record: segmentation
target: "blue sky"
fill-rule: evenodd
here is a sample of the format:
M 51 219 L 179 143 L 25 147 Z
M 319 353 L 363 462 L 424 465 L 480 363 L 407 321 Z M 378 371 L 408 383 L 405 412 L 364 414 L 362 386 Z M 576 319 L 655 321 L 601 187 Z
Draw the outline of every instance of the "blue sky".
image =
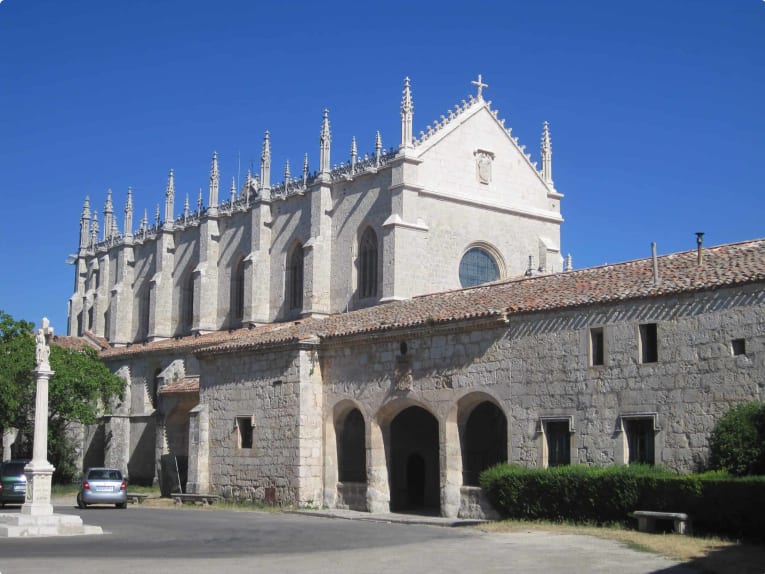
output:
M 535 1 L 508 0 L 463 2 L 199 1 L 4 0 L 0 2 L 0 172 L 4 214 L 0 228 L 0 309 L 33 322 L 47 315 L 59 334 L 66 331 L 66 303 L 73 290 L 73 268 L 64 262 L 77 249 L 79 219 L 85 195 L 99 211 L 111 187 L 121 231 L 127 186 L 133 187 L 136 227 L 146 207 L 152 220 L 155 205 L 163 200 L 168 170 L 176 170 L 176 214 L 188 192 L 193 206 L 200 187 L 206 191 L 212 151 L 218 150 L 224 183 L 258 165 L 264 130 L 271 130 L 274 180 L 280 180 L 287 158 L 296 174 L 306 151 L 316 169 L 322 109 L 329 108 L 333 134 L 332 163 L 346 160 L 354 134 L 361 153 L 373 151 L 375 130 L 381 131 L 385 147 L 397 145 L 400 136 L 399 109 L 403 77 L 412 78 L 415 134 L 475 90 L 470 83 L 480 73 L 490 87 L 483 92 L 537 161 L 542 122 L 550 121 L 553 143 L 553 177 L 563 198 L 562 252 L 572 254 L 575 268 L 648 256 L 654 240 L 661 254 L 695 247 L 695 231 L 704 231 L 707 246 L 762 237 L 765 166 L 765 2 L 758 0 Z

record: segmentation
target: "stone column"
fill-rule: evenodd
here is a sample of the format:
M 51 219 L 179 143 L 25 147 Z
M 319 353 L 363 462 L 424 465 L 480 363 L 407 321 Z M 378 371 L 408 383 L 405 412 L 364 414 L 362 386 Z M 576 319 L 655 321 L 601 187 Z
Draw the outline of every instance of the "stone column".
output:
M 367 510 L 371 513 L 385 513 L 390 512 L 390 495 L 387 462 L 385 451 L 385 441 L 382 429 L 377 421 L 373 420 L 369 423 L 368 434 L 367 459 Z
M 187 488 L 187 493 L 208 494 L 210 486 L 209 481 L 209 416 L 207 405 L 199 404 L 190 411 L 189 432 L 189 458 Z
M 49 326 L 47 318 L 43 318 L 42 327 L 38 331 L 36 337 L 36 392 L 33 455 L 33 460 L 24 468 L 27 481 L 26 500 L 21 509 L 21 514 L 37 516 L 53 514 L 53 508 L 51 504 L 51 481 L 54 468 L 47 460 L 48 406 L 48 383 L 54 372 L 50 369 L 49 360 L 50 349 L 47 344 L 47 338 L 54 332 Z

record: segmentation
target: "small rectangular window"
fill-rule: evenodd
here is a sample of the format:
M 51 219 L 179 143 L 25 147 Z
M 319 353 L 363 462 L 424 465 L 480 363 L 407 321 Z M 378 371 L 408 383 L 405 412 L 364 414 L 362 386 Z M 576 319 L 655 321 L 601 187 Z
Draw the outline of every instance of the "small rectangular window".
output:
M 570 440 L 571 438 L 568 420 L 560 420 L 558 421 L 548 421 L 544 423 L 547 452 L 547 466 L 552 467 L 557 466 L 570 465 Z
M 655 461 L 654 448 L 654 439 L 655 435 L 653 419 L 647 418 L 636 418 L 624 420 L 623 422 L 626 439 L 628 454 L 627 460 L 629 464 L 648 464 L 653 465 Z
M 253 445 L 253 431 L 252 418 L 249 416 L 240 416 L 236 418 L 236 423 L 238 435 L 238 440 L 239 448 L 244 449 L 251 449 Z
M 731 351 L 734 356 L 741 355 L 746 355 L 746 350 L 745 339 L 735 339 L 731 341 Z
M 640 343 L 641 363 L 653 363 L 658 361 L 658 349 L 657 324 L 644 324 L 639 326 L 640 336 Z
M 592 328 L 590 331 L 590 362 L 591 366 L 604 365 L 604 333 L 603 328 Z

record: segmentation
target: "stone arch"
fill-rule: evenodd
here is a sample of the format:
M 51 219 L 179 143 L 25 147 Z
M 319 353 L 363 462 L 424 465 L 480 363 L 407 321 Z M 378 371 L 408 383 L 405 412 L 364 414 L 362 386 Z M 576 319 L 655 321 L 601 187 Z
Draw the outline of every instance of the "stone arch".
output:
M 349 399 L 344 399 L 334 406 L 325 424 L 325 480 L 326 484 L 325 503 L 329 506 L 359 510 L 367 510 L 367 490 L 369 435 L 367 431 L 370 420 L 362 406 Z
M 438 418 L 426 407 L 411 399 L 404 399 L 388 405 L 381 410 L 378 419 L 383 422 L 383 435 L 387 438 L 386 442 L 390 507 L 391 511 L 439 513 L 441 506 L 441 489 L 440 432 Z
M 468 486 L 477 486 L 480 473 L 491 466 L 508 460 L 508 425 L 507 416 L 496 398 L 486 392 L 473 392 L 465 395 L 458 400 L 452 412 L 456 412 L 460 438 L 462 475 L 462 484 Z

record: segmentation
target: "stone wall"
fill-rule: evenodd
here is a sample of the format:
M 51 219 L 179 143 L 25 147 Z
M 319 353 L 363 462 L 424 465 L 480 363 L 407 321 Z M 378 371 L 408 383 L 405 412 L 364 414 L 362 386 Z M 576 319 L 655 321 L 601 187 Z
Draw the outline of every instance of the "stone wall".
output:
M 200 403 L 207 406 L 209 418 L 209 460 L 211 492 L 220 494 L 227 498 L 250 499 L 272 503 L 290 504 L 299 501 L 300 449 L 300 358 L 298 350 L 254 355 L 245 353 L 214 358 L 201 363 Z M 241 448 L 237 417 L 244 417 L 252 421 L 252 448 Z

